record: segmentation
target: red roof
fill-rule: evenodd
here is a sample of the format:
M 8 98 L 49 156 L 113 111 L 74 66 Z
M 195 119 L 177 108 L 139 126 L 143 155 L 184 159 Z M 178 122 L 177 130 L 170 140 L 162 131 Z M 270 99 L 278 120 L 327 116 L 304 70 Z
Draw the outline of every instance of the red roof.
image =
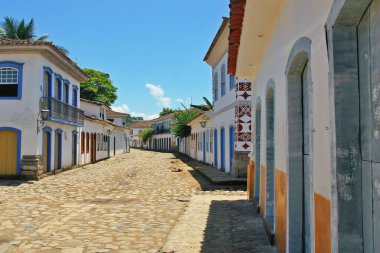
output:
M 229 42 L 228 65 L 228 74 L 235 75 L 236 73 L 237 61 L 242 31 L 242 27 L 244 18 L 246 0 L 230 0 L 230 27 Z

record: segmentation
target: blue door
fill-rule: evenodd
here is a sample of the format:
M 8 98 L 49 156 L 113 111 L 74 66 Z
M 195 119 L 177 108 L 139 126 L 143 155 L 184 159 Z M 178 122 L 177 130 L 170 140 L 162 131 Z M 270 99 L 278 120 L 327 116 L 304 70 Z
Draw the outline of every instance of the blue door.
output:
M 207 161 L 206 160 L 206 134 L 207 133 L 203 132 L 203 162 Z
M 234 127 L 230 127 L 229 132 L 229 138 L 230 148 L 229 152 L 230 158 L 230 172 L 232 172 L 232 168 L 234 152 Z
M 222 127 L 220 132 L 221 148 L 221 170 L 224 171 L 225 171 L 225 129 L 223 128 Z
M 217 167 L 218 167 L 218 141 L 217 143 L 218 137 L 217 139 L 218 135 L 217 129 L 215 129 L 214 132 L 214 166 Z

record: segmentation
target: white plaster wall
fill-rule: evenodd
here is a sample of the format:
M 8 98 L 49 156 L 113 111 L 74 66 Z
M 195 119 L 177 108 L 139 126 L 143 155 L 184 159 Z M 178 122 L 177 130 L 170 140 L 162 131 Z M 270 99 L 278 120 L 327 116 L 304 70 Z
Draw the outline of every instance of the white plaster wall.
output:
M 220 114 L 219 114 L 212 118 L 211 125 L 212 128 L 217 129 L 218 134 L 217 135 L 217 142 L 218 162 L 217 167 L 221 169 L 221 163 L 222 159 L 221 154 L 221 130 L 224 126 L 225 132 L 225 152 L 224 150 L 225 157 L 224 155 L 225 161 L 225 171 L 227 172 L 231 172 L 230 163 L 230 146 L 229 129 L 231 126 L 235 127 L 235 107 L 234 107 L 230 109 Z
M 214 101 L 214 111 L 218 111 L 231 104 L 235 102 L 236 98 L 236 96 L 235 89 L 230 90 L 230 75 L 227 74 L 227 69 L 228 53 L 226 52 L 219 62 L 212 70 L 212 78 L 216 72 L 218 76 L 218 100 Z M 224 63 L 226 67 L 226 93 L 222 98 L 221 91 L 221 68 Z M 212 86 L 212 82 L 211 84 L 211 88 Z
M 90 116 L 94 116 L 99 119 L 100 119 L 100 107 L 98 105 L 86 102 L 82 100 L 81 103 L 81 108 L 84 112 L 85 110 L 85 115 Z
M 265 100 L 267 84 L 270 79 L 273 79 L 275 83 L 275 168 L 279 170 L 286 171 L 287 165 L 287 131 L 286 110 L 287 106 L 286 99 L 286 81 L 285 71 L 289 55 L 293 45 L 300 37 L 307 37 L 312 40 L 311 49 L 311 68 L 313 95 L 312 99 L 314 102 L 313 106 L 314 112 L 313 119 L 314 125 L 310 127 L 315 129 L 313 136 L 314 145 L 313 150 L 314 185 L 315 191 L 330 199 L 330 190 L 331 186 L 330 173 L 330 163 L 329 114 L 328 69 L 327 47 L 326 43 L 324 26 L 332 4 L 333 0 L 320 1 L 306 0 L 288 0 L 283 2 L 282 11 L 261 65 L 258 72 L 256 81 L 255 100 L 260 97 L 262 102 L 261 149 L 261 161 L 266 166 L 266 111 Z
M 0 61 L 11 61 L 23 64 L 22 96 L 20 100 L 0 100 L 0 108 L 3 109 L 0 116 L 0 127 L 13 127 L 21 130 L 21 160 L 23 155 L 42 155 L 42 131 L 37 134 L 37 120 L 40 109 L 39 104 L 42 96 L 43 78 L 43 66 L 50 67 L 54 72 L 59 74 L 70 82 L 69 91 L 69 103 L 72 104 L 72 84 L 76 84 L 78 88 L 78 97 L 79 95 L 79 86 L 77 81 L 68 74 L 62 71 L 57 67 L 39 54 L 0 54 Z M 72 131 L 78 128 L 68 125 L 47 121 L 44 126 L 50 126 L 54 130 L 59 128 L 66 132 L 67 138 L 62 137 L 63 151 L 68 147 L 71 152 L 62 152 L 62 167 L 66 167 L 71 166 L 71 160 L 72 156 L 71 151 Z M 54 131 L 52 137 L 52 169 L 54 160 Z

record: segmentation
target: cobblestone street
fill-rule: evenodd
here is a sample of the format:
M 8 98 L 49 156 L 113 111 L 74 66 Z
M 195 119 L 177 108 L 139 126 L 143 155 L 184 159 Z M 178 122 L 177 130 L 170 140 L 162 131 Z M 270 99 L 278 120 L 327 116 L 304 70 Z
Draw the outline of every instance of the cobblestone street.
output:
M 228 186 L 224 187 L 212 185 L 183 161 L 168 153 L 158 153 L 131 149 L 131 153 L 118 156 L 99 163 L 68 171 L 34 182 L 12 181 L 0 181 L 0 252 L 160 252 L 273 252 L 265 237 L 261 219 L 254 213 L 252 205 L 244 200 L 247 192 L 239 190 L 237 186 Z

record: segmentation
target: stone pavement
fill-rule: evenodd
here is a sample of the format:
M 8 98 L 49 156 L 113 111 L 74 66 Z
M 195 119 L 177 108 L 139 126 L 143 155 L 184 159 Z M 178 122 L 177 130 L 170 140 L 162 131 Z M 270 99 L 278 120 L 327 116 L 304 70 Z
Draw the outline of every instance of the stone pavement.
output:
M 48 177 L 36 182 L 10 181 L 0 181 L 0 252 L 60 252 L 64 253 L 91 252 L 159 252 L 165 243 L 168 235 L 186 209 L 192 196 L 196 199 L 204 195 L 207 200 L 209 195 L 244 199 L 245 191 L 239 191 L 238 186 L 217 187 L 211 184 L 186 164 L 171 154 L 132 150 L 131 153 L 117 156 L 108 160 Z M 239 238 L 235 232 L 232 237 L 226 237 L 225 231 L 233 231 L 240 228 L 232 223 L 223 229 L 210 229 L 204 242 L 208 242 L 208 237 L 226 238 L 224 243 L 228 244 L 227 238 L 239 242 Z M 261 236 L 264 232 L 261 227 L 255 228 L 254 223 L 248 221 L 247 226 L 251 227 Z M 258 236 L 257 241 L 264 245 L 268 244 Z M 241 252 L 231 248 L 226 248 L 233 250 L 219 252 Z M 246 205 L 250 205 L 247 201 L 240 200 Z M 237 213 L 229 213 L 228 215 L 237 215 Z M 206 243 L 203 247 L 210 247 Z
M 203 175 L 214 184 L 221 185 L 245 185 L 247 182 L 247 178 L 236 178 L 216 168 L 206 164 L 189 158 L 185 156 L 180 156 L 182 160 L 186 161 L 187 164 Z

